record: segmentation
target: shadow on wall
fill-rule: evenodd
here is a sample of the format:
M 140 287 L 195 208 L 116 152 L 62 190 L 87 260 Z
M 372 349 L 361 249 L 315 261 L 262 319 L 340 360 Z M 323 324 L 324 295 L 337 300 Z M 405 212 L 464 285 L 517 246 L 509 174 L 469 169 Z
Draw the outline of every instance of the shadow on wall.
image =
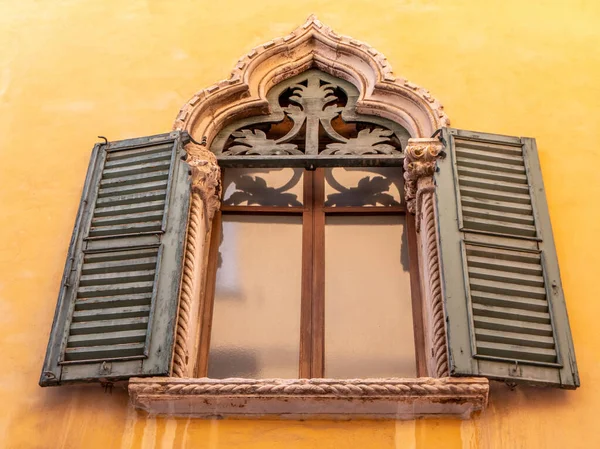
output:
M 573 396 L 581 393 L 577 391 L 559 390 L 561 389 L 519 385 L 512 387 L 500 381 L 490 381 L 490 407 L 487 412 L 488 413 L 493 410 L 497 413 L 506 415 L 511 411 L 522 407 L 526 402 L 528 411 L 533 413 L 538 409 L 545 412 L 550 409 L 568 408 L 569 403 L 573 403 L 577 400 Z

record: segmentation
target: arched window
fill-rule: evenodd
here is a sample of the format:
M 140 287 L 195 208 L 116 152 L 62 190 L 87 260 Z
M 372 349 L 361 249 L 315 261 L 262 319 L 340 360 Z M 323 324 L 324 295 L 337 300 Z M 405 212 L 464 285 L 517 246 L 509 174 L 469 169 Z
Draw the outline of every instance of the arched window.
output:
M 416 252 L 409 256 L 409 247 L 416 248 L 414 225 L 407 223 L 402 174 L 402 150 L 410 136 L 402 126 L 384 118 L 357 114 L 355 108 L 359 93 L 354 85 L 313 68 L 278 84 L 267 93 L 271 114 L 235 120 L 218 133 L 211 146 L 223 171 L 222 204 L 214 219 L 210 254 L 198 373 L 200 377 L 295 378 L 325 377 L 336 378 L 413 377 L 417 375 L 412 310 L 411 283 L 419 285 Z

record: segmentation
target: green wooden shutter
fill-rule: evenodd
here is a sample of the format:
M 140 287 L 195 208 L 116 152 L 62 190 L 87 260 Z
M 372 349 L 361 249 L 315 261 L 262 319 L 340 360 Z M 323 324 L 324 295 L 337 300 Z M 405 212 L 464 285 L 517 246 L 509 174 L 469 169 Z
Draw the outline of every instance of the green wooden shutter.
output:
M 455 129 L 444 129 L 442 134 L 447 155 L 439 161 L 435 177 L 439 243 L 451 376 L 483 376 L 495 379 L 526 382 L 572 388 L 579 386 L 579 380 L 541 173 L 534 139 L 469 132 Z
M 133 376 L 169 375 L 189 202 L 189 178 L 187 164 L 180 158 L 185 154 L 182 145 L 183 134 L 172 133 L 96 145 L 93 151 L 66 263 L 48 347 L 40 382 L 43 387 L 67 382 L 124 379 Z

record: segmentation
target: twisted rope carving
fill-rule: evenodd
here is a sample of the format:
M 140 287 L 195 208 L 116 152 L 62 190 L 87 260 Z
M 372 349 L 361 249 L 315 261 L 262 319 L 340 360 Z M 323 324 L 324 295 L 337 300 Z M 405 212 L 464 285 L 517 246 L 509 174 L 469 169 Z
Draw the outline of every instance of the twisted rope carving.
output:
M 432 355 L 435 363 L 435 370 L 437 377 L 443 377 L 448 376 L 448 359 L 446 345 L 445 315 L 444 313 L 440 277 L 440 271 L 437 242 L 435 217 L 434 216 L 433 192 L 426 192 L 422 198 L 422 216 L 425 227 L 425 248 L 427 256 L 428 266 L 428 285 L 432 327 L 431 332 Z
M 488 395 L 488 382 L 479 378 L 477 382 L 467 383 L 455 383 L 449 382 L 445 379 L 423 379 L 417 382 L 390 379 L 356 380 L 305 379 L 293 380 L 281 380 L 277 379 L 265 380 L 235 379 L 213 380 L 199 379 L 184 383 L 130 383 L 129 387 L 130 393 L 137 394 L 186 395 L 286 395 L 303 396 L 326 395 L 342 397 L 366 396 L 370 397 L 383 396 L 466 395 Z
M 199 235 L 198 235 L 203 205 L 202 199 L 198 193 L 194 192 L 192 196 L 184 260 L 184 264 L 180 297 L 173 360 L 173 375 L 176 377 L 186 377 L 186 368 L 188 360 L 188 346 L 187 341 L 189 333 L 189 328 L 190 312 L 193 296 L 195 265 L 195 257 Z

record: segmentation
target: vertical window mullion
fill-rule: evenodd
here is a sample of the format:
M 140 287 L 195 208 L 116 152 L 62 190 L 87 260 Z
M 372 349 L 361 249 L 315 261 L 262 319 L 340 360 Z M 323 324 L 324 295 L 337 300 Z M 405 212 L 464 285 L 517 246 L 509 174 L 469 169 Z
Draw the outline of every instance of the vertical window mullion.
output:
M 209 254 L 205 277 L 204 294 L 202 295 L 201 314 L 200 339 L 198 349 L 199 352 L 196 373 L 197 377 L 208 377 L 208 362 L 210 347 L 210 343 L 212 322 L 216 284 L 216 279 L 218 264 L 218 251 L 221 240 L 222 226 L 222 213 L 218 210 L 214 216 L 211 228 Z
M 425 348 L 425 341 L 423 317 L 423 309 L 419 271 L 419 264 L 418 249 L 416 235 L 416 228 L 415 217 L 410 214 L 406 214 L 406 218 L 409 265 L 410 269 L 410 276 L 414 333 L 415 343 L 416 367 L 418 377 L 426 376 L 427 372 Z
M 325 216 L 324 208 L 325 186 L 325 178 L 324 168 L 314 170 L 313 181 L 313 247 L 312 270 L 312 344 L 313 348 L 312 355 L 312 377 L 319 378 L 324 377 L 324 353 L 325 343 L 324 338 L 325 332 L 324 328 L 325 322 Z
M 312 378 L 312 351 L 313 347 L 312 330 L 312 312 L 313 246 L 313 182 L 314 172 L 306 170 L 304 174 L 304 195 L 303 202 L 304 206 L 302 228 L 303 241 L 302 244 L 302 276 L 301 309 L 300 362 L 299 378 Z

